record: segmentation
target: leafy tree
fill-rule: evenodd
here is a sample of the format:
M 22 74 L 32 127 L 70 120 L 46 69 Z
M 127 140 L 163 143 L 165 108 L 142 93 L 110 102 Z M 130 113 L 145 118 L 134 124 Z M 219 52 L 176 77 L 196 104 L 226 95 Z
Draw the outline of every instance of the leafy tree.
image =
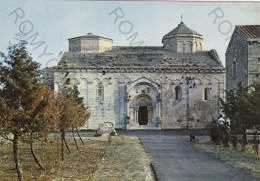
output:
M 75 111 L 77 112 L 74 118 L 74 124 L 72 126 L 72 131 L 75 144 L 77 148 L 79 148 L 78 147 L 74 134 L 74 129 L 76 129 L 76 131 L 80 139 L 82 144 L 84 145 L 84 143 L 79 133 L 78 128 L 83 126 L 88 118 L 90 117 L 90 112 L 86 110 L 85 106 L 83 102 L 84 97 L 79 97 L 80 92 L 79 91 L 77 86 L 75 85 L 74 84 L 73 90 L 75 102 L 77 103 L 79 107 L 75 106 L 76 110 Z
M 29 110 L 28 115 L 28 123 L 26 124 L 28 133 L 29 141 L 31 152 L 36 163 L 39 165 L 40 169 L 43 169 L 43 167 L 38 158 L 37 158 L 33 148 L 33 142 L 36 140 L 41 140 L 46 138 L 48 132 L 54 130 L 55 125 L 59 117 L 59 114 L 58 109 L 55 103 L 55 100 L 53 96 L 53 92 L 46 86 L 43 86 L 40 90 L 30 95 L 30 96 L 34 98 L 31 102 L 31 110 Z
M 18 154 L 19 152 L 18 145 L 18 141 L 22 135 L 26 133 L 27 129 L 26 122 L 27 116 L 26 112 L 27 112 L 30 106 L 30 98 L 27 99 L 28 95 L 35 91 L 39 90 L 39 85 L 40 71 L 38 70 L 39 64 L 33 61 L 26 49 L 26 42 L 21 41 L 17 44 L 8 46 L 8 55 L 4 55 L 2 52 L 0 55 L 3 60 L 0 69 L 0 81 L 2 88 L 0 92 L 1 102 L 1 109 L 5 109 L 4 112 L 8 110 L 13 114 L 11 115 L 8 113 L 9 116 L 4 118 L 1 116 L 0 124 L 1 132 L 5 138 L 13 142 L 13 149 L 14 159 L 19 180 L 23 179 L 22 171 L 20 166 L 20 162 Z M 8 135 L 13 135 L 12 140 Z
M 13 152 L 18 178 L 18 180 L 23 180 L 23 174 L 19 157 L 19 141 L 25 136 L 31 135 L 31 147 L 34 137 L 32 136 L 43 132 L 42 131 L 48 130 L 54 124 L 49 124 L 53 121 L 55 108 L 51 93 L 45 86 L 44 88 L 41 82 L 41 71 L 39 70 L 40 64 L 34 62 L 26 49 L 26 41 L 20 40 L 18 44 L 8 46 L 8 54 L 0 53 L 1 60 L 0 71 L 0 86 L 2 87 L 0 90 L 0 135 L 7 139 L 13 143 Z M 33 149 L 31 149 L 32 153 L 33 155 Z M 34 154 L 34 158 L 36 158 Z
M 222 98 L 220 101 L 221 101 L 221 106 L 225 114 L 231 121 L 231 128 L 232 132 L 242 133 L 243 137 L 243 142 L 247 144 L 246 130 L 254 127 L 254 122 L 252 119 L 252 110 L 251 108 L 249 88 L 247 87 L 243 87 L 241 82 L 240 82 L 237 87 L 237 88 L 233 90 L 227 91 L 226 97 L 226 101 L 225 102 Z
M 84 103 L 83 102 L 84 98 L 79 96 L 80 94 L 80 93 L 77 86 L 75 84 L 73 87 L 73 95 L 76 102 L 77 103 L 79 103 L 77 104 L 83 108 L 85 107 Z
M 260 83 L 254 83 L 252 86 L 252 90 L 250 92 L 250 100 L 249 98 L 250 104 L 250 121 L 251 119 L 254 125 L 254 129 L 259 131 L 260 129 Z
M 63 161 L 64 159 L 64 143 L 69 153 L 71 153 L 71 152 L 67 143 L 65 137 L 66 132 L 83 125 L 88 117 L 89 117 L 89 113 L 86 110 L 83 104 L 80 104 L 79 100 L 82 100 L 76 96 L 79 94 L 75 93 L 74 89 L 64 86 L 63 86 L 58 93 L 57 98 L 57 104 L 59 108 L 60 117 L 57 126 L 61 133 L 61 156 Z M 77 145 L 76 141 L 76 145 L 77 147 Z M 74 136 L 74 131 L 73 134 Z M 75 136 L 74 139 L 75 140 Z
M 60 114 L 60 118 L 58 122 L 57 121 L 57 126 L 61 133 L 61 150 L 62 162 L 64 159 L 64 142 L 70 154 L 71 152 L 65 138 L 66 131 L 70 130 L 73 124 L 73 117 L 75 116 L 75 112 L 74 109 L 75 103 L 72 89 L 68 88 L 65 88 L 59 92 L 58 95 L 57 99 L 57 103 L 59 110 Z

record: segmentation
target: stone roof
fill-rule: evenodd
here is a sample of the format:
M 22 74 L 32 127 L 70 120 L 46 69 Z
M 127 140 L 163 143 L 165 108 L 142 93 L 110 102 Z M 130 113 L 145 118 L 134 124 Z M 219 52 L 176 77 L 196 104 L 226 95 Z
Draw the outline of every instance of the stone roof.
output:
M 181 34 L 196 35 L 202 36 L 202 35 L 189 28 L 182 22 L 177 26 L 179 27 L 177 27 L 165 35 L 163 38 L 164 39 L 168 37 Z
M 240 25 L 236 26 L 237 30 L 238 28 L 240 32 L 247 38 L 259 38 L 260 36 L 260 25 Z
M 89 33 L 86 35 L 75 37 L 69 38 L 68 40 L 79 38 L 83 38 L 96 39 L 101 38 L 108 39 L 112 40 L 112 39 L 100 36 L 90 33 Z
M 77 67 L 81 66 L 84 67 L 88 66 L 97 67 L 116 67 L 120 66 L 129 67 L 198 67 L 202 67 L 223 68 L 223 66 L 219 59 L 216 50 L 204 51 L 200 51 L 193 53 L 179 53 L 168 50 L 163 49 L 163 47 L 139 47 L 135 47 L 113 46 L 111 50 L 101 53 L 91 53 L 93 54 L 70 52 L 63 52 L 59 54 L 58 61 L 59 61 L 58 66 Z

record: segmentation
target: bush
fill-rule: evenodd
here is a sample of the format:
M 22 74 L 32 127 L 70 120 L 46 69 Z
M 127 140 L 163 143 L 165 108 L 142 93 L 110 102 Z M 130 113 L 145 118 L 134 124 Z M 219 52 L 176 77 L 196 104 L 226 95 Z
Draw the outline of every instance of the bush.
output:
M 224 127 L 222 128 L 223 127 L 218 127 L 215 121 L 213 121 L 210 125 L 209 132 L 211 140 L 214 144 L 221 144 L 221 142 L 224 146 L 228 147 L 228 143 L 230 139 L 230 137 L 228 133 L 227 132 Z
M 211 140 L 214 144 L 220 144 L 221 142 L 221 136 L 220 131 L 217 126 L 215 122 L 212 122 L 210 125 L 209 129 L 209 133 Z
M 238 140 L 236 135 L 232 135 L 231 138 L 231 142 L 234 149 L 236 149 L 237 148 Z

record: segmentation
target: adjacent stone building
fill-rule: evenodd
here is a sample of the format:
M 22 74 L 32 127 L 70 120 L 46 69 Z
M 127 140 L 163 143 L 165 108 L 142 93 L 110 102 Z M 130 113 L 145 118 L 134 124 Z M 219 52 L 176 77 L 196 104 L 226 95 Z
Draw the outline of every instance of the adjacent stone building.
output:
M 71 85 L 77 85 L 86 106 L 92 114 L 84 127 L 86 129 L 97 129 L 100 123 L 109 122 L 113 122 L 116 129 L 161 129 L 184 128 L 203 128 L 207 126 L 210 121 L 217 118 L 219 111 L 218 107 L 219 103 L 219 98 L 223 98 L 224 90 L 224 78 L 225 70 L 215 50 L 203 51 L 202 46 L 203 36 L 187 27 L 182 21 L 176 28 L 164 36 L 162 40 L 163 46 L 154 47 L 152 46 L 145 47 L 139 46 L 135 47 L 119 46 L 112 46 L 112 40 L 89 33 L 86 35 L 69 39 L 69 51 L 60 53 L 57 66 L 44 69 L 44 74 L 45 82 L 56 92 L 58 91 L 66 74 L 69 73 Z
M 236 88 L 237 84 L 241 81 L 244 86 L 248 86 L 255 82 L 260 81 L 260 25 L 240 25 L 235 27 L 234 31 L 228 46 L 226 53 L 226 89 L 228 90 Z

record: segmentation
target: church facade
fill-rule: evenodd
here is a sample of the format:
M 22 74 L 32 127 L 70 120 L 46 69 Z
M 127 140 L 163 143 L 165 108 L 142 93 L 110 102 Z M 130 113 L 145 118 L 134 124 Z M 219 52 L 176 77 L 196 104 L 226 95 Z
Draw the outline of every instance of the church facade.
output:
M 215 50 L 206 51 L 202 50 L 203 36 L 187 27 L 182 21 L 176 28 L 164 36 L 162 40 L 163 46 L 154 47 L 152 46 L 145 47 L 141 46 L 134 47 L 118 46 L 112 46 L 112 39 L 107 38 L 88 33 L 87 35 L 71 38 L 69 40 L 69 52 L 60 52 L 57 65 L 44 69 L 44 81 L 56 92 L 59 90 L 65 75 L 69 73 L 70 82 L 72 86 L 77 84 L 81 96 L 84 97 L 84 103 L 91 113 L 89 120 L 85 124 L 84 129 L 97 129 L 100 123 L 108 122 L 112 122 L 117 129 L 162 129 L 203 128 L 207 127 L 210 121 L 217 119 L 219 112 L 219 98 L 223 98 L 224 92 L 224 78 L 225 70 Z

